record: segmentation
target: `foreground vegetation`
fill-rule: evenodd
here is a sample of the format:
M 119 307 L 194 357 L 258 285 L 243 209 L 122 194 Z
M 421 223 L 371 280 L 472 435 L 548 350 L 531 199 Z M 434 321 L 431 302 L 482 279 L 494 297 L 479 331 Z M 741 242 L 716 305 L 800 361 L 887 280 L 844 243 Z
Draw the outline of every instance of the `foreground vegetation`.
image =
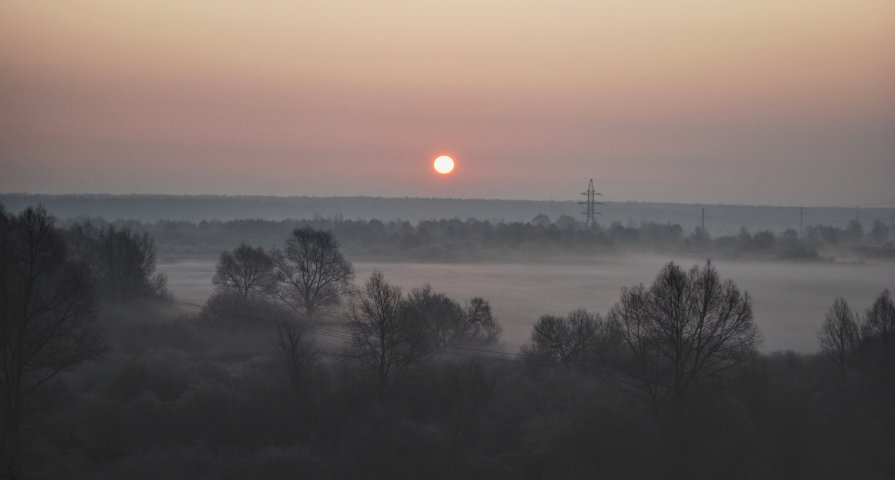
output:
M 222 253 L 214 280 L 218 288 L 205 306 L 194 306 L 172 299 L 154 268 L 155 247 L 152 238 L 120 225 L 57 227 L 46 211 L 34 208 L 16 216 L 0 210 L 0 271 L 3 474 L 12 478 L 891 478 L 895 473 L 895 412 L 895 308 L 887 290 L 860 316 L 843 299 L 833 299 L 827 319 L 818 319 L 821 350 L 814 355 L 757 352 L 760 335 L 752 321 L 751 298 L 707 263 L 687 269 L 669 263 L 650 285 L 631 285 L 605 315 L 583 311 L 539 318 L 522 352 L 501 351 L 499 326 L 484 298 L 456 301 L 424 285 L 405 293 L 379 274 L 357 281 L 332 235 L 307 225 L 292 230 L 273 250 L 245 244 Z

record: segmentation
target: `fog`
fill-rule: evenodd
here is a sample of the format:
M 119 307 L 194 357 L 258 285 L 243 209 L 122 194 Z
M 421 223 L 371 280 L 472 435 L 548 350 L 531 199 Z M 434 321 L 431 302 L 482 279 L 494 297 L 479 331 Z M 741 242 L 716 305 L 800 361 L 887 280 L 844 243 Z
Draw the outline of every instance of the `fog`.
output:
M 581 262 L 543 263 L 487 263 L 465 264 L 397 262 L 353 262 L 357 280 L 363 282 L 375 270 L 382 271 L 389 280 L 407 289 L 429 283 L 437 290 L 456 298 L 482 296 L 490 300 L 494 312 L 504 329 L 503 342 L 506 349 L 516 349 L 528 341 L 533 323 L 543 314 L 562 314 L 579 307 L 605 314 L 618 299 L 621 288 L 640 283 L 650 283 L 664 264 L 671 260 L 686 267 L 703 262 L 703 258 L 691 256 L 623 255 L 584 258 Z M 714 263 L 723 277 L 731 279 L 753 296 L 755 321 L 764 338 L 759 348 L 766 352 L 781 350 L 812 352 L 817 349 L 816 333 L 832 301 L 840 295 L 854 305 L 869 305 L 880 291 L 891 286 L 895 277 L 895 264 L 881 263 L 811 262 L 807 263 L 749 260 L 715 259 Z M 168 287 L 175 296 L 202 304 L 212 292 L 216 258 L 199 257 L 162 261 L 157 268 L 168 276 Z
M 512 223 L 454 219 L 411 222 L 354 221 L 332 218 L 190 222 L 108 221 L 99 217 L 59 221 L 42 206 L 11 213 L 0 206 L 0 346 L 6 354 L 0 357 L 0 478 L 552 478 L 724 479 L 733 469 L 748 478 L 891 478 L 894 471 L 884 459 L 892 444 L 878 433 L 892 430 L 891 406 L 895 396 L 895 310 L 890 291 L 895 273 L 893 231 L 884 223 L 805 226 L 804 231 L 760 232 L 713 237 L 700 227 L 689 232 L 677 224 L 586 225 L 568 216 Z

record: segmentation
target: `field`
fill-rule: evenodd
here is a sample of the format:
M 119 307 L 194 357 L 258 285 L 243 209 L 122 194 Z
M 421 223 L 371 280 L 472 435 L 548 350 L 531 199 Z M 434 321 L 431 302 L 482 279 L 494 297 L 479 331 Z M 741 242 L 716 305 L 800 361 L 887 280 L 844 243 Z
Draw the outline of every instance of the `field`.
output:
M 651 281 L 662 266 L 672 260 L 686 266 L 701 262 L 700 258 L 639 255 L 588 258 L 576 263 L 494 263 L 460 264 L 355 262 L 356 282 L 362 281 L 374 270 L 381 270 L 388 280 L 408 289 L 428 282 L 435 288 L 461 301 L 479 295 L 490 301 L 494 312 L 503 327 L 504 348 L 514 350 L 527 341 L 532 326 L 540 315 L 565 313 L 579 307 L 605 314 L 617 300 L 622 287 Z M 810 353 L 817 348 L 816 333 L 827 310 L 837 296 L 842 296 L 861 313 L 884 288 L 892 288 L 895 277 L 895 265 L 879 263 L 802 263 L 726 260 L 714 261 L 722 276 L 733 280 L 753 296 L 755 320 L 763 336 L 762 351 L 791 350 Z M 179 299 L 202 303 L 213 290 L 214 258 L 190 258 L 159 262 L 159 270 L 168 276 L 169 288 Z

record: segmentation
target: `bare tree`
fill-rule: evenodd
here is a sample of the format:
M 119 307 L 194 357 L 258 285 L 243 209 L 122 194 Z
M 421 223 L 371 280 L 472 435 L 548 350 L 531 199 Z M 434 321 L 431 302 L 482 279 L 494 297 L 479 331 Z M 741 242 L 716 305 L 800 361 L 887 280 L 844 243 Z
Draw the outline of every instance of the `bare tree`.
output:
M 413 289 L 406 300 L 411 315 L 426 325 L 429 341 L 432 348 L 440 350 L 454 346 L 474 344 L 487 344 L 497 342 L 502 329 L 492 315 L 490 305 L 487 301 L 480 297 L 473 298 L 464 306 L 443 294 L 434 292 L 428 284 L 420 288 Z
M 283 251 L 275 251 L 272 257 L 276 275 L 281 285 L 276 294 L 282 301 L 294 309 L 303 313 L 306 320 L 312 320 L 315 316 L 340 303 L 342 297 L 347 291 L 349 283 L 353 276 L 352 265 L 339 253 L 338 244 L 330 233 L 306 227 L 292 231 Z
M 884 290 L 875 300 L 872 306 L 867 311 L 865 315 L 865 321 L 861 327 L 862 341 L 862 367 L 867 367 L 877 380 L 883 380 L 883 384 L 895 385 L 892 381 L 895 377 L 895 335 L 895 308 L 889 290 Z
M 423 364 L 429 353 L 428 343 L 426 337 L 426 326 L 412 316 L 399 287 L 387 284 L 381 272 L 374 272 L 357 296 L 352 299 L 350 311 L 351 317 L 350 325 L 351 337 L 347 353 L 348 357 L 354 360 L 376 379 L 380 394 L 384 394 L 389 387 L 415 369 Z
M 291 320 L 279 320 L 277 324 L 277 337 L 275 346 L 276 356 L 286 376 L 291 387 L 300 393 L 304 392 L 311 371 L 318 361 L 321 355 L 321 351 L 313 341 L 307 337 L 307 325 Z
M 665 265 L 649 288 L 642 285 L 623 289 L 620 301 L 611 310 L 608 319 L 621 324 L 624 340 L 633 359 L 633 367 L 628 372 L 633 384 L 650 402 L 659 418 L 660 403 L 671 400 L 673 416 L 679 416 L 686 395 L 696 387 L 708 381 L 720 381 L 744 365 L 751 358 L 760 336 L 753 322 L 750 296 L 740 291 L 731 280 L 722 281 L 712 264 L 708 261 L 703 268 L 695 266 L 687 272 L 673 262 Z
M 481 297 L 473 297 L 465 307 L 464 316 L 465 323 L 463 328 L 462 339 L 463 343 L 474 343 L 489 344 L 497 342 L 503 329 L 493 316 L 491 310 L 489 302 Z
M 224 290 L 236 292 L 245 299 L 267 296 L 274 292 L 276 280 L 272 258 L 260 247 L 254 248 L 245 244 L 240 244 L 232 253 L 227 251 L 221 253 L 213 283 Z
M 455 341 L 462 334 L 464 325 L 464 311 L 460 305 L 445 295 L 433 291 L 430 285 L 426 284 L 422 287 L 413 289 L 408 296 L 406 301 L 409 312 L 416 320 L 426 325 L 431 346 L 436 349 L 443 349 Z
M 704 267 L 695 266 L 687 272 L 674 263 L 666 264 L 648 288 L 643 285 L 623 289 L 620 300 L 609 313 L 608 319 L 620 325 L 629 356 L 612 378 L 649 402 L 666 444 L 669 473 L 672 478 L 692 478 L 692 444 L 698 423 L 691 421 L 694 413 L 689 407 L 695 395 L 713 392 L 722 387 L 753 358 L 759 335 L 753 321 L 750 295 L 742 291 L 730 280 L 722 281 L 713 265 L 707 261 Z
M 114 301 L 122 301 L 134 296 L 156 296 L 164 294 L 166 280 L 163 274 L 156 273 L 156 250 L 152 239 L 146 232 L 138 233 L 127 227 L 119 228 L 113 225 L 109 225 L 101 230 L 97 239 L 94 269 L 101 291 L 106 297 Z
M 103 350 L 102 336 L 95 323 L 97 305 L 89 269 L 82 263 L 76 263 L 69 258 L 63 235 L 54 225 L 54 221 L 42 207 L 28 208 L 18 216 L 7 214 L 0 205 L 0 420 L 2 424 L 2 437 L 0 445 L 0 461 L 5 475 L 15 479 L 20 474 L 23 435 L 32 416 L 31 401 L 37 392 L 61 372 L 98 356 Z
M 833 305 L 826 314 L 826 319 L 818 335 L 822 357 L 842 384 L 846 384 L 850 370 L 856 366 L 857 357 L 859 353 L 861 332 L 857 315 L 852 312 L 846 300 L 840 297 L 836 299 Z
M 595 364 L 605 355 L 600 350 L 618 344 L 618 328 L 602 319 L 599 314 L 590 313 L 583 309 L 578 309 L 563 317 L 544 315 L 536 322 L 531 335 L 531 344 L 522 349 L 526 360 L 538 363 L 560 364 L 569 369 L 578 365 Z
M 866 319 L 870 335 L 874 336 L 883 349 L 887 349 L 895 344 L 893 337 L 895 334 L 895 303 L 893 303 L 890 292 L 887 288 L 877 297 L 872 306 L 866 313 Z

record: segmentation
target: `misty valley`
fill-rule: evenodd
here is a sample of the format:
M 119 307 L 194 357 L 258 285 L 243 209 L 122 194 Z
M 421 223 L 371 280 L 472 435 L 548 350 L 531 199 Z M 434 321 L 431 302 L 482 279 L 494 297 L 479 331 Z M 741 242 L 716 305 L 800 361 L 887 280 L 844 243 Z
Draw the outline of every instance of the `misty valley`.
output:
M 895 470 L 895 0 L 601 1 L 366 1 L 0 0 L 0 480 L 727 480 L 893 480 Z
M 886 224 L 808 225 L 803 233 L 741 230 L 714 238 L 699 225 L 689 232 L 677 224 L 636 223 L 586 226 L 573 218 L 538 214 L 523 222 L 464 220 L 397 221 L 328 219 L 149 222 L 81 216 L 58 219 L 40 205 L 13 212 L 0 207 L 0 304 L 2 308 L 3 466 L 7 478 L 724 478 L 841 478 L 859 470 L 862 478 L 889 478 L 893 473 L 895 374 L 895 309 L 889 292 L 895 273 L 891 232 Z
M 679 255 L 629 254 L 616 256 L 586 257 L 577 262 L 564 261 L 529 263 L 438 263 L 353 261 L 357 278 L 368 278 L 373 271 L 382 271 L 389 280 L 406 289 L 429 283 L 437 290 L 455 298 L 466 298 L 478 295 L 488 299 L 503 328 L 502 341 L 507 348 L 516 349 L 528 341 L 532 325 L 542 314 L 562 314 L 579 307 L 596 312 L 606 312 L 617 300 L 622 287 L 651 281 L 665 263 L 672 261 L 687 267 L 705 261 L 703 257 Z M 895 264 L 864 263 L 786 262 L 759 260 L 715 259 L 714 264 L 723 274 L 752 294 L 756 323 L 763 334 L 760 350 L 767 352 L 791 350 L 802 353 L 814 352 L 818 346 L 815 333 L 833 299 L 840 295 L 860 305 L 870 304 L 881 289 L 894 284 Z M 167 275 L 169 291 L 177 297 L 202 304 L 214 290 L 212 281 L 217 260 L 209 257 L 161 259 L 157 269 Z

